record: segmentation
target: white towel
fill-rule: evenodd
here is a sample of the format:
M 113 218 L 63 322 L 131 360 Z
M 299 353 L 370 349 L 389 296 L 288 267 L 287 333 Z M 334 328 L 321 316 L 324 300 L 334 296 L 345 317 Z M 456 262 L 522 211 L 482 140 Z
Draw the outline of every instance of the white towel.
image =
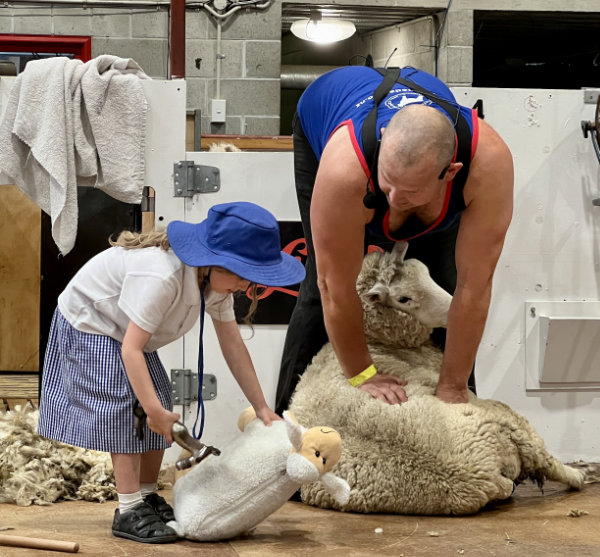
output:
M 144 176 L 144 145 L 147 104 L 140 81 L 149 78 L 133 60 L 104 55 L 85 63 L 61 57 L 30 62 L 16 80 L 11 92 L 0 129 L 0 169 L 44 211 L 51 216 L 53 238 L 63 256 L 74 247 L 77 231 L 77 186 L 95 186 L 123 202 L 140 203 Z

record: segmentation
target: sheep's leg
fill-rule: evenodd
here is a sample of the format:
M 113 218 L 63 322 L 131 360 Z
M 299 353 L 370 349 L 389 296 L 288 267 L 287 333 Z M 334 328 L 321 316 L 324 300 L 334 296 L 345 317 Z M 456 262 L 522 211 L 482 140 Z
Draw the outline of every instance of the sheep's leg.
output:
M 550 457 L 548 464 L 550 465 L 542 471 L 548 480 L 561 482 L 568 485 L 570 488 L 579 490 L 583 487 L 585 474 L 584 471 L 576 469 L 564 464 L 553 457 Z
M 496 480 L 497 490 L 496 496 L 491 499 L 503 500 L 508 499 L 513 493 L 515 488 L 515 484 L 512 479 L 508 478 L 504 476 L 501 476 Z

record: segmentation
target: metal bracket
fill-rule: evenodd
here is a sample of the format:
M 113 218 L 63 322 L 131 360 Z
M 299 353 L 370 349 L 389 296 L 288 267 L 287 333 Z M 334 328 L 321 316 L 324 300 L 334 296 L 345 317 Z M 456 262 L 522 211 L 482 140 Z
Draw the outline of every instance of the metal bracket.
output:
M 596 104 L 600 96 L 600 89 L 596 88 L 583 88 L 584 104 Z
M 154 195 L 151 195 L 150 188 L 149 186 L 144 186 L 142 191 L 141 208 L 141 212 L 149 212 L 154 213 L 155 209 L 155 199 Z
M 197 193 L 213 193 L 219 191 L 220 187 L 220 172 L 219 168 L 205 165 L 197 165 L 192 161 L 179 161 L 174 163 L 174 197 L 191 197 Z
M 187 406 L 198 400 L 198 374 L 193 372 L 189 369 L 171 369 L 172 398 L 173 404 Z M 202 392 L 203 400 L 214 400 L 217 395 L 217 383 L 216 376 L 211 374 L 204 374 L 203 379 Z

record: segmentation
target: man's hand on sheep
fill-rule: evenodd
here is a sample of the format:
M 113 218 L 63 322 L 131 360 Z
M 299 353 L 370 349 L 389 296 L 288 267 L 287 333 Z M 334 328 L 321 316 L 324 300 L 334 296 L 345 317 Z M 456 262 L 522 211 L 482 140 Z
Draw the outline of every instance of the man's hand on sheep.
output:
M 371 396 L 389 404 L 399 404 L 408 400 L 403 387 L 407 382 L 391 375 L 378 373 L 370 379 L 361 384 L 358 388 L 370 394 Z
M 465 403 L 469 401 L 468 393 L 468 389 L 466 386 L 461 388 L 442 384 L 438 383 L 435 393 L 438 398 L 443 401 L 449 403 Z

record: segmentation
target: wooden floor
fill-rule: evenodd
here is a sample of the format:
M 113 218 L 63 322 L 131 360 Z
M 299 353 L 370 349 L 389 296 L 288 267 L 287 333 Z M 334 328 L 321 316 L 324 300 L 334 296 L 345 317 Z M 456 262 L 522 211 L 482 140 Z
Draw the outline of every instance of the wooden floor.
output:
M 141 544 L 111 536 L 110 528 L 116 503 L 62 502 L 49 506 L 19 507 L 0 503 L 0 528 L 13 528 L 0 533 L 8 535 L 34 537 L 77 542 L 80 546 L 79 554 L 128 557 L 135 556 L 267 557 L 272 556 L 392 556 L 399 557 L 428 556 L 520 556 L 529 557 L 600 556 L 600 484 L 590 484 L 581 492 L 566 491 L 559 484 L 547 483 L 543 494 L 532 484 L 519 486 L 511 499 L 471 517 L 436 517 L 385 515 L 364 515 L 321 510 L 296 502 L 289 502 L 259 525 L 253 532 L 243 538 L 221 543 L 201 543 L 183 540 L 173 544 L 159 545 Z M 68 555 L 51 551 L 0 546 L 0 557 Z M 164 490 L 163 495 L 169 500 L 172 492 Z

